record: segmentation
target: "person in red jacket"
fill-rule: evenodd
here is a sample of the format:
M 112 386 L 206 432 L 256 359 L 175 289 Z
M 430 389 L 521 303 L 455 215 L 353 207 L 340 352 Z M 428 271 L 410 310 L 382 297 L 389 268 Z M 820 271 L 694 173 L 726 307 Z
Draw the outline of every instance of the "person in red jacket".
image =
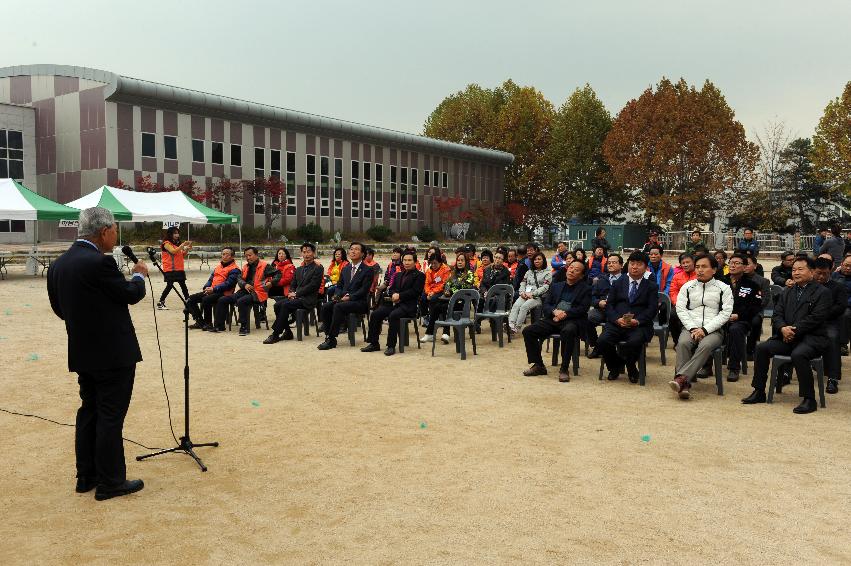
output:
M 293 279 L 295 272 L 295 266 L 292 260 L 291 255 L 287 248 L 283 247 L 277 249 L 275 259 L 268 265 L 264 274 L 264 279 L 263 286 L 266 290 L 269 297 L 284 297 L 288 294 L 290 285 Z
M 676 305 L 679 292 L 683 285 L 687 282 L 697 278 L 695 267 L 695 257 L 690 254 L 682 253 L 679 257 L 679 261 L 681 270 L 675 275 L 671 281 L 669 296 L 672 304 L 672 309 L 669 324 L 670 335 L 676 345 L 680 334 L 682 330 L 682 325 L 676 314 Z

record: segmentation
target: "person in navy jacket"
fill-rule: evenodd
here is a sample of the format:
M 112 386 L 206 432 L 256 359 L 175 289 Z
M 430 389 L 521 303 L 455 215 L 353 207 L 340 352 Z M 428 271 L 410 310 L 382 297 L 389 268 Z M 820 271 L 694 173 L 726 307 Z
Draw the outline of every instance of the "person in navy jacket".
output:
M 363 262 L 365 246 L 359 242 L 352 242 L 349 249 L 349 263 L 342 271 L 332 300 L 322 306 L 321 315 L 326 334 L 326 340 L 317 347 L 321 350 L 328 350 L 336 347 L 340 325 L 346 322 L 350 313 L 363 314 L 368 313 L 368 301 L 374 274 L 374 270 Z
M 648 256 L 640 251 L 635 251 L 627 258 L 627 276 L 622 276 L 612 285 L 606 306 L 606 322 L 605 329 L 598 341 L 597 350 L 604 359 L 609 372 L 608 380 L 616 380 L 626 366 L 630 381 L 634 383 L 638 382 L 638 370 L 636 364 L 643 345 L 651 339 L 653 334 L 653 321 L 658 311 L 658 285 L 650 278 L 644 278 L 648 262 Z M 619 342 L 625 342 L 618 353 L 617 346 Z

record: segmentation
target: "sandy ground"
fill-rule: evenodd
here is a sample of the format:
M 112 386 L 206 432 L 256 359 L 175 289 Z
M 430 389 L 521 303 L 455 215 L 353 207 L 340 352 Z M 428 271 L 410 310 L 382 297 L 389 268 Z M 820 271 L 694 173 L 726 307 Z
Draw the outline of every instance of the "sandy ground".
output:
M 675 401 L 667 385 L 674 357 L 662 368 L 655 340 L 650 347 L 648 386 L 597 380 L 598 363 L 582 358 L 579 377 L 560 385 L 553 370 L 546 378 L 526 378 L 522 340 L 500 350 L 482 333 L 479 354 L 462 363 L 451 347 L 438 344 L 436 357 L 416 348 L 388 359 L 380 353 L 363 354 L 344 343 L 331 352 L 317 352 L 318 339 L 262 346 L 265 329 L 244 337 L 191 332 L 193 441 L 218 440 L 221 447 L 198 449 L 210 470 L 202 474 L 188 456 L 174 455 L 136 462 L 146 449 L 127 443 L 128 475 L 146 480 L 141 493 L 105 502 L 74 493 L 73 429 L 0 412 L 0 564 L 265 564 L 684 563 L 850 563 L 851 543 L 846 517 L 851 506 L 851 397 L 846 388 L 828 399 L 828 408 L 808 416 L 792 415 L 797 386 L 788 387 L 772 406 L 742 407 L 738 400 L 750 391 L 748 378 L 727 386 L 727 396 L 716 396 L 713 383 L 699 382 L 690 402 Z M 43 278 L 29 277 L 15 267 L 0 286 L 0 407 L 72 423 L 78 403 L 75 376 L 67 372 L 64 325 L 50 312 Z M 131 309 L 145 359 L 139 367 L 124 436 L 150 446 L 172 446 L 159 367 L 150 297 Z M 157 313 L 175 429 L 182 431 L 182 316 L 173 297 L 170 311 Z M 192 265 L 190 288 L 198 289 L 205 276 Z M 153 286 L 158 294 L 164 285 L 157 275 Z

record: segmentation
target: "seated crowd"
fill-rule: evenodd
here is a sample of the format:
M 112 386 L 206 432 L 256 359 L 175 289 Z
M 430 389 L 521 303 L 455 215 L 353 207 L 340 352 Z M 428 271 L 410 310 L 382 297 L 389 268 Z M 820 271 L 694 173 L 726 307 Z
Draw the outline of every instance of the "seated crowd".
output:
M 500 312 L 509 336 L 522 332 L 529 367 L 522 373 L 528 377 L 548 374 L 541 354 L 544 342 L 556 337 L 560 353 L 559 382 L 570 382 L 569 366 L 581 339 L 590 348 L 589 359 L 602 358 L 610 380 L 617 380 L 625 371 L 631 383 L 638 383 L 645 347 L 660 330 L 673 340 L 677 359 L 670 385 L 678 398 L 690 399 L 693 382 L 713 374 L 712 361 L 721 351 L 726 361 L 728 382 L 737 382 L 748 361 L 753 361 L 752 393 L 741 401 L 745 404 L 765 403 L 768 375 L 773 355 L 788 356 L 792 364 L 779 373 L 777 391 L 789 382 L 794 367 L 802 400 L 793 412 L 808 413 L 816 410 L 812 361 L 822 358 L 829 393 L 836 393 L 841 375 L 841 355 L 848 355 L 848 322 L 851 315 L 851 253 L 838 258 L 836 249 L 825 250 L 814 259 L 805 253 L 784 252 L 767 279 L 758 261 L 759 245 L 749 229 L 730 257 L 724 250 L 707 250 L 697 229 L 674 266 L 666 262 L 658 233 L 653 232 L 644 247 L 625 257 L 612 251 L 602 228 L 597 230 L 590 256 L 561 242 L 550 262 L 535 242 L 518 249 L 502 247 L 477 253 L 472 243 L 461 247 L 449 258 L 433 243 L 420 264 L 416 250 L 395 248 L 384 270 L 373 259 L 374 251 L 359 242 L 335 250 L 326 270 L 318 261 L 314 244 L 304 243 L 297 267 L 288 249 L 280 247 L 271 263 L 263 260 L 254 246 L 243 249 L 243 267 L 237 266 L 234 249 L 227 247 L 201 291 L 188 297 L 187 310 L 195 321 L 191 328 L 220 333 L 235 314 L 241 336 L 249 335 L 252 311 L 264 317 L 267 303 L 274 300 L 275 319 L 265 345 L 294 339 L 292 327 L 299 311 L 318 318 L 325 337 L 318 350 L 335 349 L 339 333 L 354 318 L 368 329 L 362 352 L 396 353 L 402 320 L 420 320 L 426 329 L 421 342 L 450 341 L 449 330 L 440 323 L 457 316 L 465 303 L 449 299 L 474 290 L 479 313 Z M 760 341 L 764 316 L 771 315 L 771 333 L 767 340 Z M 380 340 L 385 320 L 388 331 L 383 349 Z

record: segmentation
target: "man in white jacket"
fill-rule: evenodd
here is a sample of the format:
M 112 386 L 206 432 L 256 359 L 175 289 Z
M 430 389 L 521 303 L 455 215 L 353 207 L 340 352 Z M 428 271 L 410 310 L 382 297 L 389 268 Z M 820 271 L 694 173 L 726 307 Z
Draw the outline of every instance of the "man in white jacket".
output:
M 723 344 L 723 330 L 733 311 L 733 296 L 729 285 L 714 278 L 718 265 L 717 260 L 711 256 L 698 256 L 695 266 L 697 278 L 684 284 L 679 292 L 676 309 L 683 328 L 676 346 L 676 376 L 669 384 L 681 399 L 688 399 L 690 395 L 690 381 L 705 364 L 714 350 Z

